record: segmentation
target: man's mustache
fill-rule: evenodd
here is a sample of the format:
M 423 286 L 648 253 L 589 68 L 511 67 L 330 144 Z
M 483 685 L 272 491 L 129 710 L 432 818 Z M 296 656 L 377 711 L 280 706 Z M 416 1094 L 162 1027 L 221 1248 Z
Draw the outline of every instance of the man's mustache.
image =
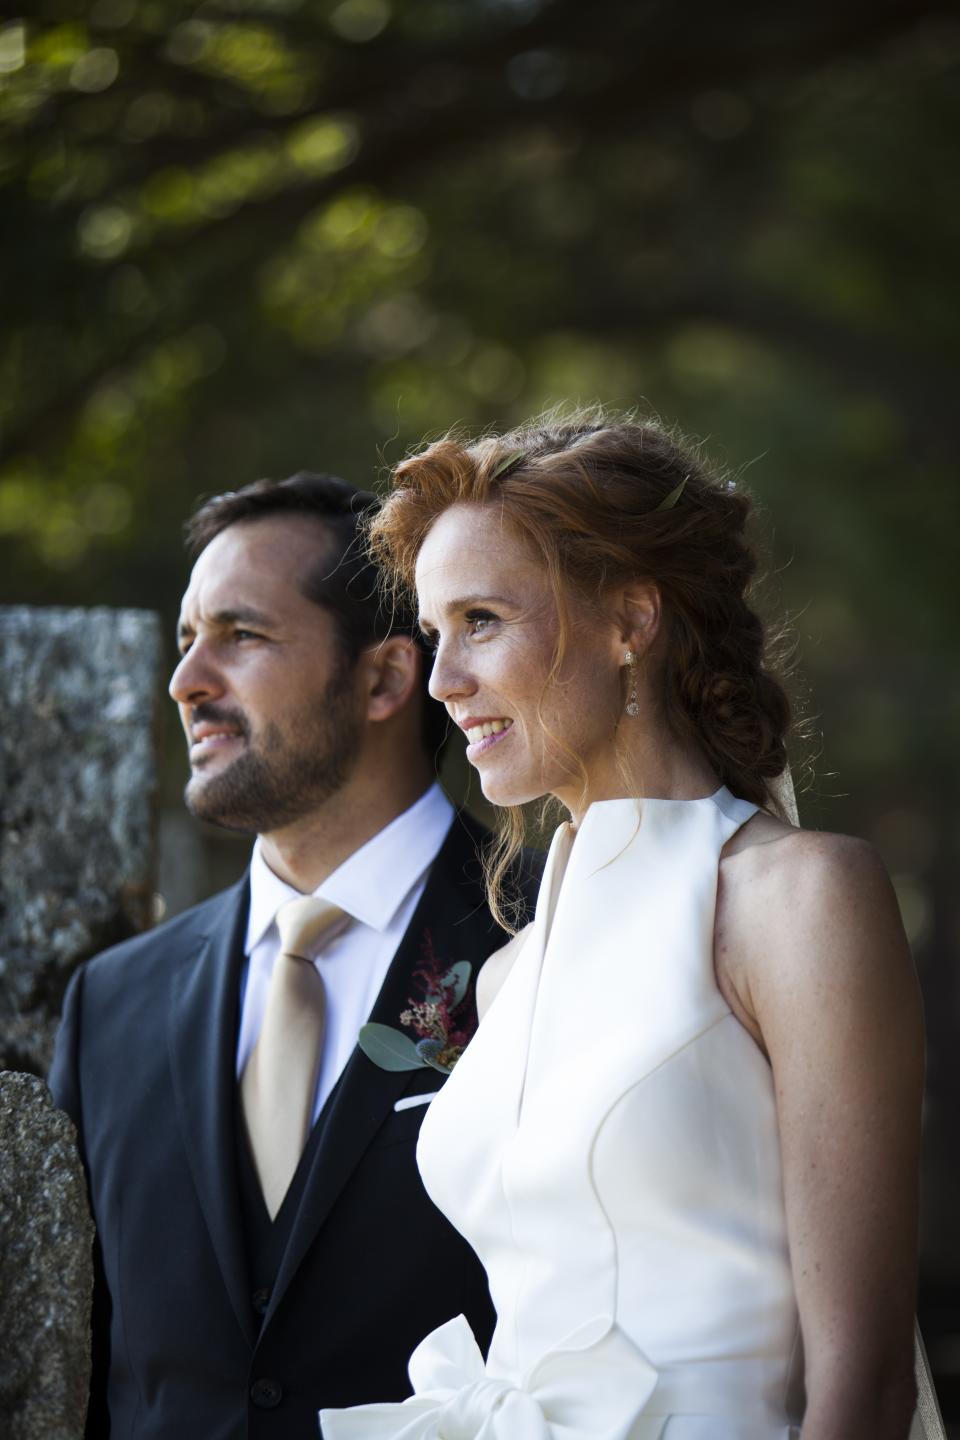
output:
M 236 730 L 242 738 L 249 739 L 250 727 L 242 712 L 227 709 L 210 702 L 201 702 L 190 710 L 190 723 L 191 731 L 197 724 L 217 724 L 231 727 Z

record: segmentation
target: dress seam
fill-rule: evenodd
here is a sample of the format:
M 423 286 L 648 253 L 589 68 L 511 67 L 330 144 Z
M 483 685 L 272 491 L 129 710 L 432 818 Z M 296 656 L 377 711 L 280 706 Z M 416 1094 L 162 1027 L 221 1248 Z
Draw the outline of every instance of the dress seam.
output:
M 600 1137 L 610 1116 L 625 1098 L 671 1061 L 729 1017 L 736 1020 L 736 1016 L 727 1008 L 726 1013 L 718 1016 L 637 1080 L 621 1093 L 605 1112 L 594 1133 L 587 1157 L 587 1169 L 590 1185 L 594 1198 L 607 1226 L 612 1244 L 614 1264 L 613 1299 L 613 1321 L 617 1324 L 620 1311 L 620 1282 L 621 1276 L 620 1253 L 616 1230 L 602 1198 L 596 1182 L 594 1168 L 594 1155 Z

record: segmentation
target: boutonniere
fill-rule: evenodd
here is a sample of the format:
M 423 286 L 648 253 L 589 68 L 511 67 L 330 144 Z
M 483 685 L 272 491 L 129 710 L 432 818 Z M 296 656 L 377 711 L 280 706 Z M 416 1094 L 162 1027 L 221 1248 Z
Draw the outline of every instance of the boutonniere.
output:
M 395 1072 L 431 1068 L 449 1075 L 475 1032 L 477 1021 L 475 1012 L 466 1006 L 472 968 L 469 962 L 461 961 L 444 968 L 435 956 L 431 936 L 426 932 L 423 963 L 413 976 L 420 995 L 408 998 L 407 1007 L 399 1016 L 400 1024 L 414 1033 L 416 1040 L 402 1030 L 378 1023 L 369 1023 L 360 1028 L 358 1043 L 367 1057 L 382 1069 Z

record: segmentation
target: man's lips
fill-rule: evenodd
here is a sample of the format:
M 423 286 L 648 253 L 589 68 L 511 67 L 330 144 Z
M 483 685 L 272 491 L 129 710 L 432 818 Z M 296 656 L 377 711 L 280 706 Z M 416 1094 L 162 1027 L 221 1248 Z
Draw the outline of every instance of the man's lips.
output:
M 233 738 L 240 735 L 240 727 L 236 725 L 222 722 L 199 722 L 190 727 L 191 741 L 197 742 L 211 738 L 225 736 Z
M 207 758 L 245 738 L 241 724 L 222 719 L 196 719 L 189 727 L 189 756 L 192 762 Z
M 189 756 L 192 762 L 207 758 L 221 751 L 242 740 L 241 734 L 237 731 L 211 731 L 201 736 L 194 736 L 189 747 Z

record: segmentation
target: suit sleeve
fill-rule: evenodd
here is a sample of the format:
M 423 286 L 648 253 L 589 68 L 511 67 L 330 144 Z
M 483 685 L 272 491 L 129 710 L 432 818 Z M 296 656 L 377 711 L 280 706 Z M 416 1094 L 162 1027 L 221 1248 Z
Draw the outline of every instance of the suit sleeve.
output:
M 83 1100 L 80 1076 L 81 1023 L 83 1004 L 84 970 L 82 965 L 72 978 L 67 988 L 48 1081 L 56 1105 L 70 1117 L 76 1127 L 78 1147 L 87 1181 L 91 1211 L 96 1218 L 84 1143 Z M 110 1432 L 107 1390 L 110 1356 L 111 1303 L 105 1278 L 100 1240 L 97 1232 L 93 1246 L 94 1289 L 92 1310 L 91 1381 L 85 1436 L 87 1440 L 106 1440 Z
M 79 1082 L 77 1068 L 78 1034 L 83 976 L 82 967 L 73 976 L 66 991 L 61 1019 L 56 1038 L 54 1054 L 48 1080 L 55 1104 L 69 1115 L 77 1129 L 80 1148 L 83 1157 Z

